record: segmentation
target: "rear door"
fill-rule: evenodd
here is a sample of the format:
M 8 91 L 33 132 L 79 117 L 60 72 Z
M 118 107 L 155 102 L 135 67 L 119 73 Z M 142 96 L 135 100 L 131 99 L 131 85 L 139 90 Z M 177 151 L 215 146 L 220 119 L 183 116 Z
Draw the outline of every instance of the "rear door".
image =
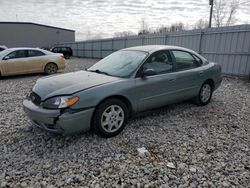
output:
M 26 67 L 29 71 L 31 73 L 39 72 L 43 72 L 43 69 L 46 63 L 47 63 L 47 59 L 45 58 L 45 54 L 42 52 L 38 50 L 28 50 L 28 62 L 27 60 L 25 67 L 26 65 Z
M 174 71 L 176 76 L 176 92 L 175 94 L 179 101 L 185 100 L 194 97 L 198 94 L 200 87 L 204 79 L 204 75 L 202 66 L 202 62 L 198 57 L 191 53 L 186 51 L 180 50 L 170 50 L 171 54 L 173 58 L 175 65 Z
M 15 50 L 7 55 L 3 58 L 2 67 L 4 75 L 10 75 L 26 73 L 28 71 L 25 68 L 25 64 L 27 61 L 27 57 L 28 53 L 27 50 Z

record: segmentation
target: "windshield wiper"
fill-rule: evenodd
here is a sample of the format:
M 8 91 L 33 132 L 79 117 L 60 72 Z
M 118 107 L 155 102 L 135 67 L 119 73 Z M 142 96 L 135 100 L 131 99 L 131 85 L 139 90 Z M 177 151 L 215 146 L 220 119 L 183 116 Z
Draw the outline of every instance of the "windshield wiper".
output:
M 112 76 L 108 73 L 103 71 L 98 70 L 100 69 L 92 70 L 88 70 L 90 69 L 86 70 L 90 72 L 95 72 L 99 74 L 104 74 L 110 76 Z

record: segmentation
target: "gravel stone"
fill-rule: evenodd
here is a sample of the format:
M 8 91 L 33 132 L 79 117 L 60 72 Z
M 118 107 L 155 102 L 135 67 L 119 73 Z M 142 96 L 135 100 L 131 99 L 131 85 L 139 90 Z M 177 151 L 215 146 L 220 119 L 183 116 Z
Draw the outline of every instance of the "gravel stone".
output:
M 130 120 L 122 133 L 115 137 L 107 139 L 99 137 L 90 132 L 69 136 L 64 136 L 48 133 L 32 125 L 23 111 L 22 102 L 26 95 L 38 79 L 47 76 L 43 74 L 28 75 L 7 77 L 0 80 L 0 187 L 113 187 L 215 187 L 249 187 L 250 167 L 249 153 L 250 133 L 250 83 L 239 78 L 225 77 L 219 89 L 214 92 L 211 102 L 207 106 L 199 107 L 189 102 L 178 103 L 140 114 Z M 94 64 L 97 60 L 73 58 L 67 61 L 67 69 L 63 72 L 71 72 L 85 69 Z M 151 154 L 147 157 L 139 157 L 137 151 L 143 145 Z M 168 167 L 169 160 L 174 162 L 175 170 Z
M 19 185 L 24 188 L 27 187 L 27 183 L 25 182 L 23 182 Z
M 3 188 L 5 188 L 7 186 L 7 182 L 4 181 L 2 182 L 0 187 Z
M 176 168 L 174 164 L 172 162 L 168 162 L 170 163 L 167 163 L 167 167 L 174 169 Z
M 196 171 L 196 168 L 192 167 L 190 168 L 190 172 L 195 173 L 196 173 L 197 169 Z

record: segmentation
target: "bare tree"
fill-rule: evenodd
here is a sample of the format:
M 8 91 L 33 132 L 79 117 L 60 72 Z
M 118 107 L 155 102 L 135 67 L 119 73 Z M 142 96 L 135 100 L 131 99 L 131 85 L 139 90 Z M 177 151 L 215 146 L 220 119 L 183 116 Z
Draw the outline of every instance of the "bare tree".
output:
M 130 31 L 124 31 L 122 32 L 115 32 L 114 35 L 116 37 L 125 37 L 133 35 L 134 35 L 136 34 Z
M 229 26 L 235 23 L 236 21 L 235 15 L 239 6 L 239 2 L 238 0 L 234 0 L 229 2 L 230 1 L 220 0 L 215 0 L 214 3 L 214 11 L 213 16 L 215 23 L 216 26 L 219 27 L 225 26 Z
M 181 22 L 177 22 L 179 23 L 173 23 L 170 27 L 170 32 L 173 32 L 180 31 L 184 30 L 184 24 Z
M 209 24 L 208 25 L 208 21 L 203 19 L 200 19 L 195 23 L 194 28 L 195 29 L 203 29 L 207 28 Z
M 164 26 L 164 25 L 158 28 L 153 32 L 155 33 L 161 33 L 172 32 L 181 31 L 185 29 L 185 27 L 183 23 L 182 22 L 179 22 L 175 23 L 171 24 L 173 25 L 168 26 Z
M 141 28 L 138 33 L 138 35 L 142 35 L 150 33 L 147 22 L 146 22 L 144 18 L 141 20 Z
M 158 28 L 153 32 L 156 33 L 165 33 L 170 31 L 170 27 L 166 26 L 162 26 Z

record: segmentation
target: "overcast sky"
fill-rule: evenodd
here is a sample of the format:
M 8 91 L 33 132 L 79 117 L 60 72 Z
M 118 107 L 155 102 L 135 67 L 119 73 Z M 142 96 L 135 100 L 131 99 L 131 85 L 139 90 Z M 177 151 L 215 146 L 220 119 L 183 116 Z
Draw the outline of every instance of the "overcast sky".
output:
M 0 0 L 0 21 L 9 21 L 32 22 L 60 27 L 76 30 L 76 40 L 84 40 L 87 38 L 100 37 L 104 38 L 113 36 L 115 32 L 130 31 L 137 33 L 141 26 L 142 20 L 145 20 L 149 28 L 156 28 L 165 25 L 167 26 L 180 21 L 192 27 L 200 18 L 209 19 L 209 9 L 208 0 L 134 0 Z M 242 3 L 236 14 L 237 22 L 236 24 L 250 24 L 250 3 Z M 238 0 L 241 2 L 245 2 L 248 0 Z

